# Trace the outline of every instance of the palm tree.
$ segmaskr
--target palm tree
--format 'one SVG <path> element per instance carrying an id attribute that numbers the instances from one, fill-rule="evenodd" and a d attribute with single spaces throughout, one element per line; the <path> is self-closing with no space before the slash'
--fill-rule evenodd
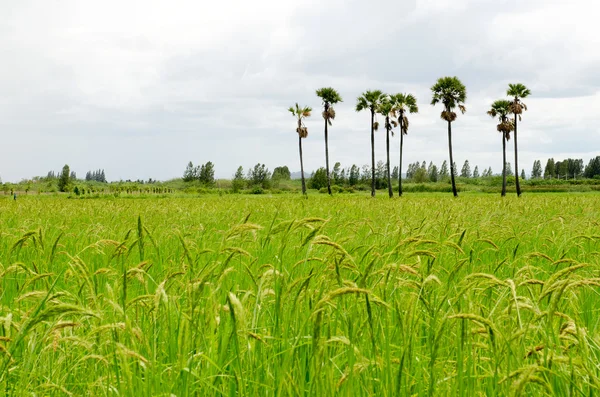
<path id="1" fill-rule="evenodd" d="M 393 128 L 397 126 L 395 120 L 391 119 L 394 115 L 394 104 L 390 97 L 384 96 L 384 97 L 377 109 L 378 113 L 385 117 L 386 141 L 387 162 L 386 173 L 388 189 L 389 197 L 391 198 L 393 197 L 393 193 L 390 174 L 390 133 L 391 131 L 393 136 Z"/>
<path id="2" fill-rule="evenodd" d="M 302 139 L 307 137 L 308 133 L 307 128 L 302 121 L 311 115 L 312 107 L 306 107 L 300 108 L 297 102 L 294 107 L 290 107 L 288 110 L 297 118 L 297 126 L 296 131 L 299 137 L 299 150 L 301 170 L 302 190 L 302 194 L 306 196 L 306 186 L 304 174 L 303 163 Z"/>
<path id="3" fill-rule="evenodd" d="M 508 116 L 511 111 L 511 102 L 507 100 L 497 100 L 492 104 L 491 109 L 486 113 L 493 118 L 497 117 L 500 122 L 497 126 L 497 131 L 502 134 L 503 156 L 503 164 L 502 173 L 503 179 L 501 196 L 504 197 L 506 194 L 506 143 L 510 138 L 510 132 L 514 130 L 514 126 L 513 122 L 508 120 Z"/>
<path id="4" fill-rule="evenodd" d="M 375 198 L 375 165 L 374 132 L 377 129 L 378 125 L 375 121 L 375 113 L 385 95 L 379 90 L 368 90 L 360 96 L 357 99 L 356 111 L 358 112 L 367 109 L 369 109 L 371 113 L 371 137 L 372 171 L 371 196 Z"/>
<path id="5" fill-rule="evenodd" d="M 400 127 L 400 157 L 398 177 L 399 183 L 399 196 L 402 196 L 402 167 L 403 145 L 403 135 L 406 135 L 409 127 L 409 122 L 406 113 L 418 113 L 418 108 L 416 98 L 411 94 L 405 94 L 399 93 L 390 97 L 394 105 L 394 111 L 398 118 L 398 123 Z"/>
<path id="6" fill-rule="evenodd" d="M 342 98 L 336 90 L 330 87 L 327 87 L 316 90 L 316 95 L 322 99 L 324 110 L 322 114 L 325 121 L 325 144 L 326 166 L 327 184 L 328 194 L 331 195 L 331 187 L 329 167 L 328 138 L 328 125 L 332 126 L 332 120 L 335 119 L 335 111 L 332 105 L 342 101 Z"/>
<path id="7" fill-rule="evenodd" d="M 522 112 L 527 110 L 527 106 L 520 100 L 527 97 L 532 93 L 525 85 L 518 83 L 516 84 L 510 84 L 506 95 L 513 98 L 510 111 L 514 116 L 514 140 L 515 162 L 515 169 L 517 171 L 515 175 L 516 179 L 516 187 L 517 195 L 520 196 L 521 192 L 518 173 L 518 156 L 517 133 L 517 117 L 520 121 Z"/>
<path id="8" fill-rule="evenodd" d="M 441 77 L 431 89 L 433 96 L 431 103 L 433 106 L 441 102 L 445 109 L 441 113 L 441 118 L 447 121 L 448 125 L 448 139 L 450 160 L 450 164 L 452 188 L 454 197 L 458 197 L 455 181 L 455 170 L 452 152 L 451 129 L 451 123 L 456 120 L 457 114 L 453 111 L 456 107 L 464 114 L 466 110 L 464 103 L 466 100 L 466 88 L 457 77 Z"/>

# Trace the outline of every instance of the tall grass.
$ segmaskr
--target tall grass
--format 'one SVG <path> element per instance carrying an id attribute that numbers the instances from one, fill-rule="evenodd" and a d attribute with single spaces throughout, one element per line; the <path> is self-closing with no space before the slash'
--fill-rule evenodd
<path id="1" fill-rule="evenodd" d="M 597 218 L 599 195 L 538 195 L 503 200 L 488 195 L 452 198 L 423 195 L 391 200 L 348 196 L 275 197 L 233 196 L 160 200 L 75 200 L 29 197 L 16 201 L 0 200 L 0 385 L 6 395 L 343 395 L 421 395 L 596 395 L 600 390 L 600 296 L 600 224 Z"/>

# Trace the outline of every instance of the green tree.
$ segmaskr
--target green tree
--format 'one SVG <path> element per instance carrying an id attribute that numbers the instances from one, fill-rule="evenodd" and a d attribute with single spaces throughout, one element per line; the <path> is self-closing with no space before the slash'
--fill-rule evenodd
<path id="1" fill-rule="evenodd" d="M 271 178 L 271 174 L 264 164 L 257 163 L 254 167 L 249 170 L 248 175 L 248 183 L 253 186 L 259 186 L 267 190 L 270 186 L 269 182 Z"/>
<path id="2" fill-rule="evenodd" d="M 184 172 L 183 177 L 183 181 L 186 182 L 190 182 L 194 180 L 195 179 L 193 163 L 190 161 L 187 166 Z M 92 176 L 90 176 L 90 181 L 92 178 Z M 87 177 L 86 175 L 86 179 L 87 181 Z"/>
<path id="3" fill-rule="evenodd" d="M 525 180 L 526 178 L 525 172 L 524 169 L 522 169 L 521 174 L 521 179 Z"/>
<path id="4" fill-rule="evenodd" d="M 70 169 L 68 165 L 65 165 L 63 168 L 58 181 L 58 187 L 59 191 L 64 192 L 68 192 L 70 189 L 70 183 L 71 185 L 70 176 Z"/>
<path id="5" fill-rule="evenodd" d="M 316 189 L 318 190 L 327 186 L 327 174 L 325 168 L 321 167 L 315 171 L 311 176 L 310 180 L 309 185 L 311 189 Z"/>
<path id="6" fill-rule="evenodd" d="M 291 107 L 287 110 L 295 117 L 297 121 L 297 125 L 296 132 L 298 133 L 299 145 L 299 154 L 300 158 L 301 172 L 302 194 L 306 196 L 306 185 L 304 173 L 303 162 L 302 139 L 307 137 L 308 133 L 307 127 L 304 124 L 304 120 L 309 117 L 310 117 L 312 109 L 311 107 L 300 107 L 296 102 L 295 107 Z"/>
<path id="7" fill-rule="evenodd" d="M 281 167 L 277 167 L 273 170 L 272 177 L 273 180 L 290 180 L 291 178 L 291 174 L 288 167 L 286 166 L 279 166 Z"/>
<path id="8" fill-rule="evenodd" d="M 232 191 L 236 193 L 243 189 L 245 182 L 243 167 L 239 166 L 235 174 L 234 175 L 232 182 Z"/>
<path id="9" fill-rule="evenodd" d="M 590 179 L 600 175 L 600 156 L 596 156 L 595 158 L 591 159 L 590 160 L 584 171 L 584 175 L 586 178 L 590 178 Z"/>
<path id="10" fill-rule="evenodd" d="M 467 178 L 471 178 L 471 172 L 470 165 L 468 160 L 465 160 L 465 161 L 461 170 L 461 177 Z"/>
<path id="11" fill-rule="evenodd" d="M 476 165 L 473 172 L 473 178 L 479 178 L 480 176 L 478 166 Z"/>
<path id="12" fill-rule="evenodd" d="M 201 166 L 200 170 L 199 179 L 200 182 L 208 186 L 210 186 L 214 185 L 215 181 L 214 174 L 214 164 L 210 161 L 205 164 Z"/>
<path id="13" fill-rule="evenodd" d="M 355 186 L 358 184 L 360 177 L 360 170 L 358 166 L 354 164 L 351 166 L 348 179 L 348 184 L 351 186 Z"/>
<path id="14" fill-rule="evenodd" d="M 506 194 L 506 181 L 507 173 L 506 150 L 506 143 L 510 138 L 510 133 L 514 128 L 513 122 L 508 120 L 508 116 L 511 111 L 511 103 L 507 100 L 497 100 L 492 104 L 491 109 L 486 113 L 490 116 L 498 119 L 500 123 L 497 126 L 497 131 L 501 133 L 502 137 L 503 157 L 503 170 L 502 174 L 503 178 L 501 195 L 503 198 Z"/>
<path id="15" fill-rule="evenodd" d="M 324 108 L 322 115 L 325 121 L 325 128 L 324 132 L 325 140 L 326 168 L 328 194 L 331 195 L 331 181 L 329 169 L 329 161 L 328 138 L 328 126 L 332 126 L 332 122 L 335 118 L 335 112 L 333 105 L 342 102 L 342 98 L 336 90 L 330 87 L 326 87 L 316 90 L 316 95 L 321 98 Z"/>
<path id="16" fill-rule="evenodd" d="M 511 164 L 512 163 L 508 162 L 506 164 L 506 175 L 509 176 L 514 176 L 514 174 L 512 170 Z"/>
<path id="17" fill-rule="evenodd" d="M 441 181 L 445 180 L 449 175 L 447 162 L 448 161 L 444 160 L 440 168 L 439 174 L 438 175 L 438 179 Z"/>
<path id="18" fill-rule="evenodd" d="M 409 122 L 407 115 L 409 113 L 418 113 L 418 109 L 416 97 L 410 94 L 399 93 L 391 96 L 391 100 L 394 105 L 394 111 L 398 118 L 398 123 L 400 131 L 400 154 L 398 178 L 399 184 L 399 196 L 403 194 L 402 187 L 402 169 L 403 147 L 403 136 L 408 134 Z"/>
<path id="19" fill-rule="evenodd" d="M 453 110 L 457 108 L 464 114 L 466 110 L 464 104 L 466 100 L 466 88 L 457 77 L 442 77 L 432 86 L 431 90 L 433 95 L 431 103 L 433 105 L 441 103 L 444 109 L 441 113 L 441 118 L 447 122 L 448 126 L 448 142 L 451 168 L 450 171 L 452 187 L 454 197 L 458 197 L 455 180 L 455 169 L 452 152 L 451 128 L 452 122 L 456 120 L 457 115 Z"/>
<path id="20" fill-rule="evenodd" d="M 533 179 L 537 179 L 542 177 L 542 169 L 540 160 L 535 160 L 533 164 L 532 172 L 531 177 Z"/>
<path id="21" fill-rule="evenodd" d="M 332 171 L 332 176 L 335 184 L 340 186 L 344 184 L 344 171 L 341 166 L 341 162 L 336 162 Z"/>
<path id="22" fill-rule="evenodd" d="M 371 118 L 371 155 L 372 159 L 371 170 L 372 174 L 371 185 L 371 196 L 375 198 L 375 185 L 376 181 L 375 176 L 375 148 L 374 131 L 377 129 L 378 125 L 375 121 L 375 114 L 381 102 L 384 98 L 384 94 L 379 90 L 368 90 L 357 98 L 356 111 L 359 112 L 367 109 L 370 110 Z"/>
<path id="23" fill-rule="evenodd" d="M 428 177 L 430 182 L 437 182 L 438 178 L 438 169 L 436 165 L 431 162 L 430 163 L 427 170 Z"/>
<path id="24" fill-rule="evenodd" d="M 552 179 L 555 175 L 555 162 L 553 158 L 549 158 L 545 167 L 544 172 L 544 179 Z"/>
<path id="25" fill-rule="evenodd" d="M 514 117 L 514 141 L 515 163 L 515 169 L 517 173 L 515 182 L 517 195 L 520 196 L 521 192 L 518 174 L 518 156 L 517 133 L 518 119 L 520 122 L 522 113 L 527 110 L 527 106 L 522 101 L 522 99 L 527 98 L 531 93 L 529 89 L 522 84 L 518 83 L 516 84 L 509 84 L 509 87 L 507 91 L 507 96 L 511 97 L 512 101 L 510 110 Z"/>
<path id="26" fill-rule="evenodd" d="M 386 175 L 387 185 L 389 197 L 392 198 L 393 194 L 390 171 L 390 133 L 397 124 L 394 120 L 390 118 L 394 116 L 394 104 L 388 96 L 384 96 L 376 111 L 384 117 L 386 133 L 386 155 L 387 153 L 386 162 Z"/>

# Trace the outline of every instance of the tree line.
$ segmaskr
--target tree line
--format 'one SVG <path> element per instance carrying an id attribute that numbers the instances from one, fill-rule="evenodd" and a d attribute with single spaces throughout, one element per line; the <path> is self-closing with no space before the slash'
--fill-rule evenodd
<path id="1" fill-rule="evenodd" d="M 393 196 L 390 161 L 390 137 L 398 127 L 400 136 L 400 161 L 398 167 L 398 195 L 402 196 L 402 161 L 404 138 L 408 133 L 409 124 L 408 115 L 419 112 L 416 97 L 408 93 L 386 94 L 379 90 L 367 90 L 357 98 L 355 111 L 368 111 L 370 115 L 371 161 L 371 196 L 375 197 L 376 185 L 375 132 L 380 126 L 377 116 L 383 117 L 383 126 L 386 132 L 386 177 L 389 197 Z M 497 131 L 501 133 L 503 152 L 503 181 L 502 196 L 506 194 L 506 144 L 513 131 L 515 169 L 518 170 L 518 155 L 517 132 L 518 122 L 528 107 L 521 101 L 532 93 L 521 83 L 509 85 L 505 95 L 511 100 L 503 99 L 495 101 L 487 113 L 492 117 L 498 119 Z M 456 110 L 463 114 L 467 111 L 465 105 L 467 96 L 466 87 L 457 77 L 441 77 L 431 88 L 432 96 L 431 105 L 442 105 L 441 119 L 447 122 L 450 177 L 454 197 L 458 196 L 455 179 L 457 172 L 453 158 L 452 139 L 452 124 L 457 118 Z M 331 177 L 329 167 L 328 129 L 335 118 L 334 105 L 342 101 L 341 95 L 331 87 L 316 89 L 316 96 L 321 98 L 323 109 L 325 148 L 325 170 L 328 194 L 331 194 Z M 304 174 L 302 140 L 308 136 L 308 130 L 304 121 L 311 116 L 312 108 L 308 106 L 300 107 L 297 103 L 287 110 L 296 118 L 296 131 L 298 135 L 302 185 L 302 193 L 307 194 Z M 519 176 L 516 174 L 516 184 L 517 196 L 521 195 Z"/>

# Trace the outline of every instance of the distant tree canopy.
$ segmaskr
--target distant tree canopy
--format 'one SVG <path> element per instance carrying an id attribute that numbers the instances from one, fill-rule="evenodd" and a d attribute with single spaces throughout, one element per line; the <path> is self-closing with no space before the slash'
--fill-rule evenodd
<path id="1" fill-rule="evenodd" d="M 289 168 L 286 166 L 279 166 L 281 167 L 277 167 L 273 170 L 272 177 L 273 180 L 290 180 L 291 178 L 291 174 Z"/>
<path id="2" fill-rule="evenodd" d="M 193 163 L 190 161 L 187 166 L 184 172 L 183 177 L 183 182 L 189 182 L 198 181 L 208 186 L 212 186 L 215 182 L 214 172 L 214 164 L 210 161 L 203 165 L 194 167 Z"/>
<path id="3" fill-rule="evenodd" d="M 250 169 L 248 173 L 248 177 L 247 177 L 249 185 L 254 186 L 258 186 L 266 189 L 270 187 L 271 174 L 264 164 L 257 163 L 254 167 Z"/>
<path id="4" fill-rule="evenodd" d="M 65 165 L 63 168 L 58 181 L 58 190 L 62 192 L 66 192 L 70 191 L 71 184 L 70 175 L 71 175 L 69 166 Z"/>
<path id="5" fill-rule="evenodd" d="M 600 156 L 596 156 L 596 157 L 590 160 L 584 171 L 584 176 L 587 178 L 600 178 Z"/>
<path id="6" fill-rule="evenodd" d="M 107 182 L 104 169 L 97 169 L 99 170 L 92 171 L 88 171 L 86 174 L 85 180 L 88 181 L 95 181 L 103 183 Z"/>
<path id="7" fill-rule="evenodd" d="M 323 167 L 322 167 L 313 172 L 309 181 L 309 188 L 318 190 L 322 188 L 327 187 L 327 173 L 325 168 Z"/>

